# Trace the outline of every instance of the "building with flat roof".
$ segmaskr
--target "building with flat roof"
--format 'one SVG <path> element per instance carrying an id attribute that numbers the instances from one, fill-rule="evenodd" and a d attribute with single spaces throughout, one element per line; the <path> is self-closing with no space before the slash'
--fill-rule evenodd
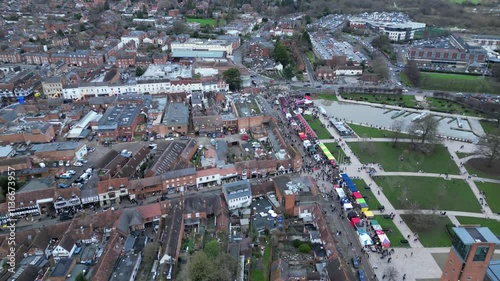
<path id="1" fill-rule="evenodd" d="M 484 281 L 500 281 L 500 260 L 495 260 L 491 261 L 488 267 Z"/>
<path id="2" fill-rule="evenodd" d="M 50 161 L 69 160 L 80 159 L 87 155 L 87 147 L 85 143 L 77 142 L 72 142 L 68 141 L 66 142 L 56 142 L 39 144 L 35 144 L 30 150 L 35 159 L 39 162 Z"/>
<path id="3" fill-rule="evenodd" d="M 116 268 L 112 274 L 110 281 L 131 281 L 136 280 L 136 276 L 142 259 L 140 253 L 129 253 L 121 257 Z"/>
<path id="4" fill-rule="evenodd" d="M 227 40 L 215 40 L 207 39 L 209 40 L 202 39 L 192 38 L 184 42 L 172 42 L 171 45 L 171 57 L 205 57 L 209 58 L 220 57 L 221 53 L 225 58 L 225 55 L 232 55 L 233 51 L 233 44 Z"/>
<path id="5" fill-rule="evenodd" d="M 244 180 L 235 182 L 227 183 L 223 185 L 223 190 L 224 196 L 228 205 L 228 208 L 231 209 L 246 208 L 250 206 L 252 202 L 252 197 L 251 186 L 249 181 Z"/>
<path id="6" fill-rule="evenodd" d="M 408 48 L 408 60 L 414 60 L 419 66 L 424 67 L 438 66 L 447 68 L 456 67 L 465 68 L 472 64 L 485 64 L 487 56 L 487 50 L 476 44 L 466 43 L 462 38 L 452 35 L 450 37 L 443 39 L 424 41 L 415 43 Z"/>
<path id="7" fill-rule="evenodd" d="M 183 103 L 177 102 L 169 103 L 163 116 L 162 122 L 159 126 L 160 130 L 159 134 L 163 136 L 172 136 L 185 135 L 188 133 L 189 117 L 189 108 Z"/>
<path id="8" fill-rule="evenodd" d="M 496 246 L 500 245 L 500 241 L 492 232 L 488 227 L 454 227 L 453 230 L 455 234 L 453 240 L 451 249 L 449 253 L 447 261 L 443 269 L 443 273 L 441 277 L 441 281 L 450 281 L 463 280 L 480 281 L 484 279 L 491 259 L 494 253 Z"/>
<path id="9" fill-rule="evenodd" d="M 140 116 L 144 116 L 141 112 L 142 106 L 135 104 L 128 104 L 122 105 L 110 106 L 99 121 L 97 128 L 97 135 L 99 139 L 106 140 L 113 140 L 120 138 L 131 139 L 140 121 Z"/>

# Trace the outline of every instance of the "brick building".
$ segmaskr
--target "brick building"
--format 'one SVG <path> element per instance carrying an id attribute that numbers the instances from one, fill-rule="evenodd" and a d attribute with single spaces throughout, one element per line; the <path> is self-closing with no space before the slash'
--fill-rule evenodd
<path id="1" fill-rule="evenodd" d="M 493 256 L 496 247 L 500 246 L 500 240 L 493 234 L 489 228 L 485 227 L 454 227 L 453 231 L 455 234 L 453 239 L 452 246 L 448 256 L 447 261 L 444 266 L 441 281 L 469 280 L 474 281 L 480 281 L 484 280 L 488 265 Z"/>

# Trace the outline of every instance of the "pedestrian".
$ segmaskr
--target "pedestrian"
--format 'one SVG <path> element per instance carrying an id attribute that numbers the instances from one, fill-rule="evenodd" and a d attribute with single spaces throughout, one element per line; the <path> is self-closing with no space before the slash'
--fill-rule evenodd
<path id="1" fill-rule="evenodd" d="M 380 195 L 380 191 L 378 191 L 378 195 Z"/>
<path id="2" fill-rule="evenodd" d="M 406 259 L 408 256 L 406 253 L 405 255 Z"/>
<path id="3" fill-rule="evenodd" d="M 412 251 L 410 256 L 412 257 L 413 256 L 413 252 Z"/>
<path id="4" fill-rule="evenodd" d="M 385 279 L 386 275 L 384 274 L 382 277 L 382 279 Z"/>
<path id="5" fill-rule="evenodd" d="M 409 235 L 408 234 L 407 239 L 409 239 L 411 235 Z"/>

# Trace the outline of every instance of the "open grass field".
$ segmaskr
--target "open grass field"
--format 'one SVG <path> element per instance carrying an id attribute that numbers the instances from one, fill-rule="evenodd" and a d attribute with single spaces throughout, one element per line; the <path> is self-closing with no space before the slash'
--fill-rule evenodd
<path id="1" fill-rule="evenodd" d="M 472 158 L 465 163 L 465 167 L 469 174 L 484 178 L 496 179 L 500 180 L 500 169 L 497 168 L 500 167 L 500 160 L 496 160 L 494 161 L 492 166 L 488 167 L 487 163 L 487 159 L 481 158 Z"/>
<path id="2" fill-rule="evenodd" d="M 495 235 L 500 236 L 500 222 L 496 220 L 492 219 L 481 218 L 471 217 L 456 216 L 457 220 L 459 221 L 461 225 L 479 225 L 483 227 L 488 227 Z"/>
<path id="3" fill-rule="evenodd" d="M 367 185 L 364 180 L 360 179 L 352 179 L 353 183 L 355 184 L 362 195 L 368 198 L 365 198 L 370 210 L 377 210 L 377 207 L 382 205 L 380 203 L 374 194 L 371 189 L 365 189 L 363 188 Z"/>
<path id="4" fill-rule="evenodd" d="M 457 152 L 456 153 L 457 157 L 461 159 L 464 158 L 468 157 L 469 156 L 477 154 L 478 153 L 471 152 L 473 153 Z"/>
<path id="5" fill-rule="evenodd" d="M 340 165 L 346 164 L 350 164 L 350 159 L 346 158 L 346 156 L 344 152 L 341 148 L 337 147 L 337 143 L 324 143 L 325 145 L 331 153 L 335 158 L 337 160 L 337 164 Z"/>
<path id="6" fill-rule="evenodd" d="M 335 93 L 330 93 L 332 94 L 326 93 L 322 93 L 313 97 L 316 99 L 320 99 L 332 101 L 338 101 L 338 99 Z"/>
<path id="7" fill-rule="evenodd" d="M 354 124 L 348 124 L 351 129 L 361 138 L 365 137 L 370 138 L 389 138 L 393 136 L 393 132 L 388 130 L 378 129 L 379 128 L 370 127 Z M 401 138 L 406 138 L 410 137 L 410 135 L 401 133 Z"/>
<path id="8" fill-rule="evenodd" d="M 418 87 L 428 90 L 437 90 L 457 92 L 484 93 L 496 93 L 494 87 L 488 78 L 481 76 L 464 75 L 456 74 L 439 73 L 421 72 L 421 78 Z M 403 72 L 401 75 L 405 75 Z"/>
<path id="9" fill-rule="evenodd" d="M 385 231 L 386 234 L 391 243 L 391 247 L 401 247 L 400 241 L 405 239 L 404 237 L 394 223 L 394 221 L 390 219 L 386 219 L 381 215 L 375 215 L 374 218 L 380 225 L 384 230 L 390 229 L 392 231 Z"/>
<path id="10" fill-rule="evenodd" d="M 500 184 L 496 183 L 486 182 L 476 182 L 476 185 L 480 191 L 484 191 L 486 195 L 486 202 L 494 213 L 500 213 Z"/>
<path id="11" fill-rule="evenodd" d="M 433 153 L 429 155 L 425 155 L 419 152 L 411 150 L 411 143 L 398 143 L 396 148 L 393 148 L 392 143 L 386 142 L 350 142 L 349 145 L 354 154 L 359 157 L 361 162 L 366 164 L 371 163 L 380 163 L 385 171 L 398 172 L 417 172 L 421 170 L 428 173 L 437 173 L 460 174 L 458 167 L 450 157 L 448 150 L 442 145 L 436 145 Z"/>
<path id="12" fill-rule="evenodd" d="M 434 227 L 424 231 L 417 231 L 417 229 L 408 215 L 403 214 L 401 216 L 410 229 L 414 232 L 417 232 L 420 241 L 424 247 L 450 247 L 452 242 L 451 238 L 447 232 L 446 227 L 447 225 L 451 225 L 452 223 L 448 217 L 446 216 L 439 217 L 439 221 Z M 409 244 L 411 245 L 412 240 Z"/>
<path id="13" fill-rule="evenodd" d="M 327 129 L 323 125 L 320 120 L 310 115 L 303 115 L 304 119 L 308 122 L 309 126 L 314 130 L 317 135 L 318 139 L 330 139 L 331 135 Z"/>
<path id="14" fill-rule="evenodd" d="M 457 114 L 471 116 L 480 116 L 480 114 L 475 111 L 455 102 L 431 97 L 427 97 L 426 100 L 428 104 L 431 107 L 428 109 L 435 111 L 448 113 L 453 114 Z"/>
<path id="15" fill-rule="evenodd" d="M 197 23 L 201 23 L 199 24 L 203 26 L 206 25 L 214 26 L 216 25 L 216 21 L 217 20 L 208 18 L 209 19 L 201 18 L 188 18 L 190 17 L 186 18 L 187 22 L 190 23 L 194 22 Z"/>
<path id="16" fill-rule="evenodd" d="M 481 0 L 450 0 L 451 3 L 460 4 L 462 4 L 466 2 L 470 2 L 469 3 L 477 5 L 481 3 Z"/>
<path id="17" fill-rule="evenodd" d="M 361 101 L 372 103 L 384 104 L 397 106 L 408 107 L 418 107 L 414 96 L 402 96 L 388 95 L 366 94 L 342 94 L 342 98 L 350 100 Z"/>
<path id="18" fill-rule="evenodd" d="M 489 133 L 497 135 L 500 135 L 500 127 L 498 127 L 497 128 L 496 123 L 490 121 L 484 120 L 480 120 L 480 123 L 483 128 L 483 131 L 484 129 L 485 133 Z"/>
<path id="19" fill-rule="evenodd" d="M 461 180 L 456 179 L 452 180 L 445 180 L 444 178 L 418 177 L 385 176 L 383 177 L 375 177 L 374 180 L 379 186 L 383 188 L 383 193 L 396 209 L 407 209 L 409 202 L 415 201 L 419 203 L 420 209 L 430 210 L 434 209 L 443 210 L 471 212 L 479 213 L 481 209 L 480 205 L 470 188 L 468 184 Z M 406 195 L 402 194 L 406 189 Z"/>

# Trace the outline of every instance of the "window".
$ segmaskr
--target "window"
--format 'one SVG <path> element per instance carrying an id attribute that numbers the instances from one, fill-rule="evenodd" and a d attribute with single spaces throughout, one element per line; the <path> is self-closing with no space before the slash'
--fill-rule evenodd
<path id="1" fill-rule="evenodd" d="M 478 246 L 476 249 L 475 255 L 474 256 L 473 261 L 485 261 L 489 250 L 489 246 Z"/>

